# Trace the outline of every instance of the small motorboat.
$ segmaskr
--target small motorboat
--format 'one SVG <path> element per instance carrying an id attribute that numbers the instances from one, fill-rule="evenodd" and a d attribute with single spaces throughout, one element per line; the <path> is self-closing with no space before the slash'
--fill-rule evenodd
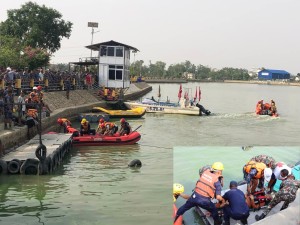
<path id="1" fill-rule="evenodd" d="M 128 135 L 124 136 L 121 136 L 117 133 L 112 136 L 106 136 L 97 134 L 93 135 L 73 136 L 73 145 L 76 146 L 102 146 L 121 145 L 131 145 L 137 143 L 141 138 L 141 134 L 136 131 L 134 131 Z"/>
<path id="2" fill-rule="evenodd" d="M 108 109 L 101 107 L 93 107 L 92 111 L 95 112 L 103 112 L 109 115 L 110 118 L 139 118 L 145 115 L 146 111 L 145 109 L 141 107 L 133 108 L 134 109 L 120 110 Z"/>

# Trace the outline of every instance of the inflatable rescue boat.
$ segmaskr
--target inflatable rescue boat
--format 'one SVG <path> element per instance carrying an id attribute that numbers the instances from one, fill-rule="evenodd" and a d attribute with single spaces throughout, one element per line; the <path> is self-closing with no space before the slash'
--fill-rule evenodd
<path id="1" fill-rule="evenodd" d="M 99 146 L 118 145 L 131 145 L 136 143 L 140 140 L 141 136 L 136 130 L 128 135 L 124 136 L 120 136 L 117 132 L 115 135 L 111 136 L 107 136 L 96 134 L 97 135 L 92 135 L 74 136 L 73 139 L 73 145 L 76 146 Z"/>

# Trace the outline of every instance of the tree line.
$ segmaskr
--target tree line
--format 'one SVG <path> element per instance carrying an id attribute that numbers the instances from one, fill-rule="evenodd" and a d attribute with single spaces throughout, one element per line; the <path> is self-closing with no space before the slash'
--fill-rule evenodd
<path id="1" fill-rule="evenodd" d="M 48 65 L 52 54 L 59 50 L 61 46 L 60 43 L 63 38 L 70 38 L 73 23 L 62 19 L 62 14 L 55 9 L 49 8 L 44 5 L 41 6 L 32 2 L 27 2 L 18 9 L 7 10 L 7 19 L 0 23 L 0 66 L 6 67 L 11 66 L 17 68 L 24 68 L 26 67 L 31 70 Z"/>
<path id="2" fill-rule="evenodd" d="M 5 67 L 10 66 L 16 68 L 27 68 L 30 70 L 49 65 L 51 55 L 61 48 L 60 42 L 64 38 L 70 38 L 73 23 L 62 19 L 62 14 L 55 9 L 49 8 L 44 5 L 41 6 L 32 2 L 28 2 L 22 5 L 20 9 L 7 10 L 7 19 L 0 23 L 0 66 Z M 188 60 L 184 62 L 170 65 L 167 69 L 165 62 L 159 61 L 150 64 L 149 66 L 145 65 L 143 60 L 139 60 L 132 63 L 130 69 L 131 76 L 141 76 L 153 78 L 183 78 L 184 73 L 191 73 L 195 75 L 195 79 L 202 80 L 248 80 L 249 76 L 248 71 L 244 69 L 232 68 L 224 68 L 220 70 L 215 70 L 206 66 L 193 64 Z M 58 64 L 53 66 L 62 70 L 69 70 L 68 66 L 64 64 Z"/>
<path id="3" fill-rule="evenodd" d="M 185 78 L 184 75 L 186 73 L 191 73 L 195 75 L 195 79 L 200 80 L 249 80 L 250 78 L 248 70 L 244 69 L 227 67 L 223 68 L 220 70 L 216 70 L 211 68 L 207 66 L 199 65 L 195 65 L 191 63 L 191 62 L 187 60 L 181 63 L 173 64 L 167 67 L 165 62 L 159 61 L 153 64 L 151 62 L 149 66 L 145 65 L 143 60 L 138 60 L 131 64 L 130 69 L 130 75 L 141 76 L 151 78 L 166 78 L 164 79 L 173 78 Z"/>

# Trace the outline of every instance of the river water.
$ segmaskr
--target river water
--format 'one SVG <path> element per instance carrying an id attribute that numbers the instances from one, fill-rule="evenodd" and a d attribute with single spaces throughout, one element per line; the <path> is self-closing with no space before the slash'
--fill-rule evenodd
<path id="1" fill-rule="evenodd" d="M 201 104 L 213 112 L 213 116 L 207 117 L 147 114 L 141 119 L 128 119 L 134 129 L 140 125 L 139 131 L 143 137 L 138 144 L 130 146 L 112 147 L 88 147 L 74 148 L 58 171 L 49 176 L 0 176 L 0 225 L 28 224 L 33 225 L 42 224 L 46 225 L 63 224 L 69 225 L 100 224 L 121 224 L 125 225 L 136 224 L 167 224 L 171 222 L 172 206 L 172 200 L 171 193 L 173 181 L 173 146 L 180 146 L 185 149 L 183 155 L 189 155 L 189 146 L 237 146 L 236 149 L 248 145 L 294 146 L 299 145 L 299 121 L 298 117 L 299 107 L 299 102 L 300 87 L 253 85 L 241 84 L 195 83 L 189 83 L 182 86 L 195 90 L 195 86 L 201 86 L 202 96 Z M 268 101 L 273 98 L 276 102 L 281 117 L 275 118 L 254 115 L 255 103 L 262 98 Z M 162 98 L 177 101 L 177 95 L 180 84 L 160 84 Z M 143 166 L 139 169 L 133 170 L 128 168 L 127 163 L 136 158 L 142 160 Z M 231 154 L 235 154 L 230 148 L 220 152 L 224 162 L 231 160 Z M 156 97 L 159 85 L 153 84 L 153 91 L 146 95 Z M 210 152 L 217 154 L 219 148 L 211 148 Z M 179 168 L 187 168 L 190 158 L 185 162 L 186 166 L 182 164 Z M 202 151 L 203 156 L 210 158 L 206 151 Z M 188 181 L 195 182 L 194 176 Z M 175 176 L 178 171 L 175 167 Z M 193 167 L 191 173 L 195 171 Z"/>

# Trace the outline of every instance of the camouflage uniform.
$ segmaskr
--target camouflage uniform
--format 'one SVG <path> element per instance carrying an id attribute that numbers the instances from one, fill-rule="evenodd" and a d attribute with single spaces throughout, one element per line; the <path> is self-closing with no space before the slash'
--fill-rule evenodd
<path id="1" fill-rule="evenodd" d="M 284 203 L 281 209 L 282 210 L 287 208 L 289 204 L 295 200 L 297 191 L 300 186 L 300 182 L 299 180 L 295 180 L 291 178 L 288 178 L 281 183 L 281 188 L 275 195 L 275 196 L 264 211 L 262 215 L 260 216 L 256 216 L 256 220 L 259 220 L 264 218 L 271 210 L 273 208 L 282 201 L 284 201 Z"/>
<path id="2" fill-rule="evenodd" d="M 250 161 L 261 162 L 272 168 L 270 169 L 275 169 L 276 165 L 275 159 L 270 156 L 264 155 L 260 155 L 256 156 L 250 159 Z"/>

